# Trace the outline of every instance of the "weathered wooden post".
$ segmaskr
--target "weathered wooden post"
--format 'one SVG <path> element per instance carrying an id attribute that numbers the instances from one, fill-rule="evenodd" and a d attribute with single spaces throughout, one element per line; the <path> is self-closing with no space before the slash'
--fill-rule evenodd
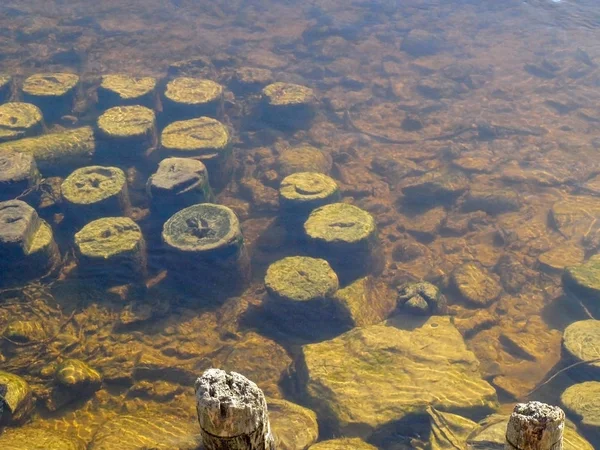
<path id="1" fill-rule="evenodd" d="M 203 445 L 206 450 L 275 450 L 274 438 L 271 432 L 265 397 L 257 385 L 243 376 L 235 372 L 228 373 L 219 369 L 208 369 L 195 383 L 197 407 Z"/>
<path id="2" fill-rule="evenodd" d="M 507 426 L 505 450 L 563 450 L 563 434 L 565 418 L 565 414 L 561 408 L 545 404 L 540 402 L 533 401 L 526 403 L 521 403 L 516 405 L 511 415 Z"/>

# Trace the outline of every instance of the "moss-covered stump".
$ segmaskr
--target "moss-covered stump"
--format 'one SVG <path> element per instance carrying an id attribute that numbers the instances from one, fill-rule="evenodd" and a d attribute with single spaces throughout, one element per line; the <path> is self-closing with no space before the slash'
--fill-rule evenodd
<path id="1" fill-rule="evenodd" d="M 493 414 L 480 421 L 466 439 L 466 448 L 470 450 L 481 449 L 505 449 L 507 425 L 510 417 L 506 415 Z M 588 441 L 581 437 L 573 425 L 567 422 L 563 434 L 563 450 L 592 450 L 594 448 Z"/>
<path id="2" fill-rule="evenodd" d="M 416 283 L 408 283 L 399 287 L 398 292 L 398 308 L 405 312 L 420 315 L 441 315 L 447 313 L 447 301 L 445 297 L 436 286 L 428 282 L 418 282 Z"/>
<path id="3" fill-rule="evenodd" d="M 163 98 L 163 109 L 168 121 L 187 119 L 200 116 L 216 116 L 221 108 L 223 97 L 223 87 L 219 84 L 213 81 L 205 79 L 186 77 L 180 77 L 172 80 L 167 84 Z"/>
<path id="4" fill-rule="evenodd" d="M 0 400 L 3 404 L 3 412 L 0 418 L 0 423 L 6 425 L 15 425 L 24 423 L 29 418 L 34 406 L 31 388 L 27 382 L 21 377 L 8 372 L 0 371 L 0 385 L 5 387 L 6 392 L 0 396 Z"/>
<path id="5" fill-rule="evenodd" d="M 377 450 L 377 447 L 375 447 L 358 438 L 342 438 L 340 439 L 334 439 L 320 442 L 311 446 L 310 446 L 308 450 L 347 450 L 351 449 L 356 450 Z"/>
<path id="6" fill-rule="evenodd" d="M 63 116 L 71 113 L 74 106 L 79 80 L 77 75 L 69 73 L 45 73 L 43 74 L 35 74 L 25 79 L 22 88 L 24 100 L 29 103 L 35 104 L 43 111 L 45 119 L 50 122 L 56 121 Z"/>
<path id="7" fill-rule="evenodd" d="M 272 318 L 277 327 L 286 333 L 312 340 L 330 336 L 338 332 L 342 325 L 339 321 L 335 304 L 332 297 L 339 287 L 338 277 L 327 261 L 322 259 L 298 256 L 285 258 L 270 265 L 267 270 L 264 282 L 268 295 L 264 305 L 265 310 Z"/>
<path id="8" fill-rule="evenodd" d="M 305 219 L 309 216 L 310 212 L 318 207 L 331 203 L 338 202 L 341 198 L 340 192 L 337 183 L 330 177 L 321 173 L 309 172 L 300 172 L 288 176 L 282 180 L 279 191 L 279 203 L 282 213 L 287 217 L 295 221 Z"/>
<path id="9" fill-rule="evenodd" d="M 144 412 L 139 412 L 131 414 L 120 415 L 104 423 L 95 433 L 91 442 L 88 446 L 88 450 L 126 450 L 148 448 L 146 449 L 169 450 L 175 449 L 182 450 L 197 450 L 200 446 L 200 430 L 197 422 L 184 419 L 160 413 Z"/>
<path id="10" fill-rule="evenodd" d="M 230 158 L 232 151 L 231 135 L 227 127 L 217 120 L 207 117 L 202 117 L 194 119 L 176 122 L 166 126 L 161 135 L 159 153 L 161 158 L 168 157 L 185 157 L 197 159 L 203 162 L 207 168 L 214 186 L 221 187 L 228 183 L 231 170 L 231 163 Z"/>
<path id="11" fill-rule="evenodd" d="M 382 260 L 378 240 L 376 224 L 371 214 L 353 205 L 342 203 L 333 203 L 314 209 L 304 224 L 304 233 L 317 255 L 327 258 L 338 275 L 344 280 L 350 280 L 366 274 L 377 274 L 382 268 Z"/>
<path id="12" fill-rule="evenodd" d="M 560 399 L 563 406 L 568 414 L 574 418 L 585 433 L 596 445 L 600 445 L 600 403 L 598 400 L 600 397 L 600 382 L 596 381 L 590 381 L 572 385 L 563 392 Z"/>
<path id="13" fill-rule="evenodd" d="M 59 175 L 67 174 L 72 170 L 90 163 L 96 149 L 94 133 L 92 127 L 83 127 L 72 130 L 16 140 L 0 144 L 0 153 L 22 153 L 32 155 L 35 159 L 39 169 L 44 176 Z"/>
<path id="14" fill-rule="evenodd" d="M 590 310 L 594 314 L 600 313 L 600 255 L 594 255 L 589 260 L 582 264 L 566 267 L 563 273 L 562 280 L 564 289 L 576 295 Z"/>
<path id="15" fill-rule="evenodd" d="M 12 95 L 13 85 L 13 80 L 11 76 L 6 74 L 0 74 L 0 103 L 6 102 L 10 99 Z"/>
<path id="16" fill-rule="evenodd" d="M 502 287 L 497 276 L 481 266 L 474 263 L 466 263 L 455 270 L 452 275 L 452 280 L 454 285 L 465 301 L 475 306 L 483 307 L 489 305 L 499 297 L 502 292 Z"/>
<path id="17" fill-rule="evenodd" d="M 43 116 L 41 110 L 36 106 L 29 103 L 15 102 L 0 104 L 0 142 L 9 141 L 26 137 L 34 136 L 40 134 L 44 128 Z"/>
<path id="18" fill-rule="evenodd" d="M 98 104 L 101 109 L 107 109 L 116 106 L 122 106 L 139 105 L 154 109 L 156 102 L 156 79 L 151 77 L 137 77 L 119 74 L 103 75 L 101 83 L 97 90 Z"/>
<path id="19" fill-rule="evenodd" d="M 577 367 L 570 369 L 569 374 L 577 379 L 597 379 L 600 374 L 600 361 L 592 362 L 600 358 L 600 320 L 589 319 L 572 323 L 564 331 L 562 343 L 562 354 L 566 364 L 580 363 Z"/>
<path id="20" fill-rule="evenodd" d="M 40 175 L 35 160 L 32 155 L 28 154 L 18 153 L 0 152 L 0 187 L 0 201 L 11 200 L 22 194 L 23 192 L 32 187 L 40 180 Z"/>
<path id="21" fill-rule="evenodd" d="M 183 286 L 189 286 L 193 289 L 204 288 L 210 290 L 217 288 L 235 291 L 243 286 L 250 276 L 250 261 L 245 246 L 238 218 L 232 210 L 224 206 L 208 203 L 192 205 L 174 214 L 163 226 L 162 239 L 167 251 L 166 262 L 172 276 L 181 281 Z"/>
<path id="22" fill-rule="evenodd" d="M 158 169 L 147 181 L 146 190 L 151 202 L 152 208 L 162 217 L 169 217 L 180 210 L 195 204 L 214 202 L 214 196 L 209 181 L 208 171 L 201 161 L 185 158 L 166 158 L 159 163 Z"/>
<path id="23" fill-rule="evenodd" d="M 133 220 L 123 217 L 107 217 L 90 222 L 75 234 L 75 246 L 79 260 L 78 265 L 79 272 L 83 278 L 89 276 L 109 284 L 123 284 L 133 281 L 137 281 L 146 274 L 146 253 L 145 242 L 139 227 Z"/>
<path id="24" fill-rule="evenodd" d="M 95 166 L 90 166 L 77 169 L 66 178 L 61 186 L 61 191 L 70 216 L 79 223 L 85 223 L 102 217 L 127 215 L 131 207 L 125 173 L 120 169 L 115 167 Z"/>
<path id="25" fill-rule="evenodd" d="M 137 161 L 151 148 L 156 146 L 157 139 L 155 114 L 153 110 L 144 106 L 135 105 L 131 106 L 116 106 L 105 111 L 97 120 L 97 141 L 98 147 L 97 156 L 103 160 L 111 162 L 118 161 L 130 162 Z"/>
<path id="26" fill-rule="evenodd" d="M 86 443 L 82 440 L 70 434 L 44 428 L 39 428 L 36 424 L 33 424 L 18 428 L 7 428 L 0 436 L 0 448 L 14 450 L 86 450 Z"/>
<path id="27" fill-rule="evenodd" d="M 301 355 L 296 365 L 300 382 L 319 416 L 336 433 L 367 438 L 375 432 L 383 433 L 388 425 L 414 415 L 423 415 L 429 406 L 445 411 L 472 417 L 487 413 L 497 407 L 496 391 L 480 376 L 478 359 L 468 349 L 459 332 L 448 317 L 433 316 L 426 320 L 409 316 L 398 316 L 381 324 L 354 329 L 330 341 L 303 346 Z"/>
<path id="28" fill-rule="evenodd" d="M 331 158 L 320 150 L 310 145 L 299 145 L 301 146 L 291 147 L 284 150 L 280 153 L 277 159 L 277 171 L 281 177 L 286 177 L 292 174 L 300 172 L 314 172 L 328 174 L 332 167 L 332 162 Z"/>
<path id="29" fill-rule="evenodd" d="M 316 98 L 313 90 L 307 87 L 290 83 L 277 82 L 267 85 L 262 91 L 262 118 L 267 122 L 279 128 L 288 129 L 295 129 L 307 127 L 314 115 L 315 111 Z"/>
<path id="30" fill-rule="evenodd" d="M 333 299 L 337 306 L 338 314 L 343 321 L 348 324 L 349 328 L 378 324 L 388 318 L 394 310 L 396 306 L 396 301 L 393 291 L 389 289 L 386 283 L 373 277 L 368 276 L 359 279 L 335 293 Z"/>
<path id="31" fill-rule="evenodd" d="M 48 224 L 41 219 L 33 208 L 24 202 L 17 200 L 12 200 L 0 203 L 0 271 L 2 275 L 0 279 L 0 284 L 10 284 L 39 277 L 45 274 L 55 266 L 60 260 L 59 250 L 54 240 L 52 231 Z"/>
<path id="32" fill-rule="evenodd" d="M 270 70 L 266 69 L 250 67 L 241 67 L 233 73 L 229 87 L 236 95 L 248 95 L 255 94 L 261 91 L 264 87 L 272 82 L 272 73 Z"/>
<path id="33" fill-rule="evenodd" d="M 279 450 L 289 450 L 304 449 L 315 442 L 318 437 L 318 426 L 316 414 L 311 410 L 290 402 L 279 399 L 267 399 L 268 410 L 271 427 L 275 440 L 275 447 Z"/>

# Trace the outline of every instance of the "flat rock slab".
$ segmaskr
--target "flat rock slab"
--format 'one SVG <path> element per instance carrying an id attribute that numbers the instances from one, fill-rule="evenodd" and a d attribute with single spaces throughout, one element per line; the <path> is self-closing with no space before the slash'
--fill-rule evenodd
<path id="1" fill-rule="evenodd" d="M 479 306 L 485 306 L 490 304 L 500 296 L 502 289 L 497 276 L 475 263 L 467 263 L 455 270 L 452 276 L 453 281 L 460 294 L 470 303 Z"/>
<path id="2" fill-rule="evenodd" d="M 565 268 L 562 279 L 563 287 L 567 290 L 572 292 L 576 295 L 591 309 L 593 313 L 600 310 L 600 255 L 594 255 L 589 260 L 582 264 L 575 265 Z"/>
<path id="3" fill-rule="evenodd" d="M 490 411 L 497 406 L 496 391 L 479 374 L 479 363 L 474 354 L 468 350 L 462 337 L 448 317 L 433 317 L 426 319 L 399 316 L 381 324 L 352 330 L 332 340 L 304 346 L 297 366 L 300 378 L 314 407 L 327 422 L 341 433 L 367 437 L 379 428 L 413 414 L 423 414 L 429 405 L 438 409 L 472 416 Z"/>
<path id="4" fill-rule="evenodd" d="M 575 369 L 571 369 L 571 373 L 575 372 L 582 375 L 586 374 L 597 377 L 600 372 L 600 361 L 597 361 L 600 356 L 600 320 L 589 319 L 572 323 L 565 330 L 563 336 L 563 356 L 570 362 L 574 363 L 589 362 Z"/>
<path id="5" fill-rule="evenodd" d="M 595 197 L 575 196 L 555 203 L 551 209 L 551 218 L 554 226 L 561 234 L 570 239 L 578 239 L 586 236 L 600 216 L 600 198 Z"/>
<path id="6" fill-rule="evenodd" d="M 581 421 L 581 426 L 596 436 L 596 440 L 600 440 L 600 382 L 595 381 L 591 381 L 573 385 L 566 389 L 561 396 L 561 402 L 568 413 L 574 416 Z"/>
<path id="7" fill-rule="evenodd" d="M 318 437 L 318 426 L 316 414 L 311 410 L 290 402 L 279 399 L 267 399 L 269 419 L 275 440 L 277 450 L 290 450 L 305 449 L 316 441 Z"/>
<path id="8" fill-rule="evenodd" d="M 0 436 L 0 448 L 8 450 L 86 450 L 86 446 L 84 441 L 78 438 L 65 433 L 38 428 L 34 426 L 28 426 L 20 428 L 7 428 Z"/>

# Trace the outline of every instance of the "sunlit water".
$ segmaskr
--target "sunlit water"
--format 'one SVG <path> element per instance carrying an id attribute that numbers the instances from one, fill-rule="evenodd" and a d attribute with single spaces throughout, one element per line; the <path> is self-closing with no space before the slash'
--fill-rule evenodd
<path id="1" fill-rule="evenodd" d="M 497 391 L 501 412 L 509 411 L 517 400 L 538 399 L 557 404 L 562 391 L 575 382 L 566 373 L 527 397 L 561 366 L 561 333 L 570 323 L 588 318 L 590 314 L 575 297 L 564 295 L 560 278 L 564 265 L 581 263 L 598 249 L 592 243 L 600 210 L 600 156 L 600 6 L 592 1 L 559 0 L 503 1 L 244 1 L 160 0 L 138 1 L 5 1 L 0 6 L 0 71 L 15 78 L 13 100 L 22 100 L 21 85 L 28 75 L 45 72 L 71 72 L 81 76 L 74 110 L 64 117 L 46 123 L 48 133 L 95 124 L 102 111 L 95 94 L 102 75 L 116 73 L 157 78 L 159 99 L 167 82 L 179 74 L 208 78 L 225 86 L 224 101 L 214 115 L 232 131 L 233 151 L 225 171 L 208 175 L 218 202 L 231 208 L 239 217 L 252 273 L 248 279 L 207 279 L 204 268 L 168 266 L 160 233 L 166 218 L 151 209 L 145 184 L 159 161 L 141 153 L 138 159 L 89 161 L 119 167 L 126 172 L 131 206 L 127 213 L 140 226 L 146 243 L 147 271 L 132 285 L 88 278 L 74 250 L 74 235 L 84 226 L 68 211 L 56 188 L 63 180 L 43 171 L 41 184 L 22 196 L 51 226 L 62 257 L 57 269 L 37 280 L 17 283 L 4 271 L 0 318 L 0 331 L 20 320 L 42 327 L 20 344 L 4 338 L 0 352 L 0 369 L 23 376 L 32 386 L 36 406 L 30 426 L 75 434 L 89 444 L 101 423 L 120 414 L 149 409 L 194 422 L 193 380 L 211 366 L 238 371 L 257 383 L 267 396 L 312 406 L 294 370 L 303 344 L 334 338 L 348 328 L 337 323 L 301 323 L 296 333 L 262 315 L 266 267 L 287 256 L 336 256 L 313 251 L 304 241 L 296 223 L 279 212 L 278 188 L 285 175 L 281 156 L 286 148 L 307 144 L 320 149 L 326 162 L 322 167 L 339 184 L 341 199 L 373 214 L 378 230 L 378 263 L 366 263 L 374 278 L 392 291 L 405 282 L 427 280 L 439 287 L 448 299 L 448 313 L 479 362 L 481 377 Z M 262 83 L 279 81 L 311 87 L 316 95 L 315 117 L 292 128 L 261 115 L 259 93 L 235 88 L 236 71 L 247 67 L 264 69 Z M 85 398 L 60 399 L 51 367 L 69 357 L 85 361 L 103 376 L 102 388 Z M 379 448 L 417 448 L 429 439 L 420 415 L 368 437 Z M 499 291 L 481 303 L 469 301 L 457 285 L 456 272 L 473 262 L 482 276 L 474 285 L 491 282 Z M 407 189 L 435 174 L 460 177 L 448 190 L 423 199 Z M 319 412 L 321 441 L 344 434 Z M 181 117 L 168 115 L 159 102 L 151 105 L 157 112 L 158 131 Z M 556 204 L 567 205 L 566 220 L 558 225 L 551 212 Z M 339 273 L 342 288 L 365 273 Z M 567 209 L 582 199 L 586 203 L 584 215 Z M 195 60 L 177 72 L 172 64 L 191 59 Z M 469 418 L 480 421 L 485 414 L 471 413 Z M 359 426 L 348 434 L 366 435 Z M 407 314 L 392 308 L 384 315 Z"/>

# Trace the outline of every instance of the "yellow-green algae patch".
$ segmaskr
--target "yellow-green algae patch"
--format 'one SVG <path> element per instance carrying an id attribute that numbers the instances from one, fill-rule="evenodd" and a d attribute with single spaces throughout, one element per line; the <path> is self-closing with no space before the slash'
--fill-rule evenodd
<path id="1" fill-rule="evenodd" d="M 339 285 L 338 277 L 326 260 L 315 258 L 297 256 L 285 258 L 270 265 L 265 276 L 265 286 L 269 294 L 277 298 L 296 301 L 307 301 L 329 297 L 338 289 Z"/>
<path id="2" fill-rule="evenodd" d="M 120 169 L 115 167 L 93 166 L 78 169 L 68 176 L 62 184 L 61 188 L 63 196 L 67 201 L 74 204 L 87 205 L 99 202 L 106 199 L 120 194 L 126 184 L 126 177 L 124 172 Z"/>
<path id="3" fill-rule="evenodd" d="M 41 132 L 43 128 L 43 116 L 41 110 L 33 104 L 20 102 L 11 102 L 0 105 L 0 141 L 12 140 L 37 134 Z"/>
<path id="4" fill-rule="evenodd" d="M 65 95 L 75 88 L 80 79 L 77 75 L 69 73 L 47 73 L 45 74 L 36 74 L 26 78 L 23 84 L 23 92 L 28 95 L 39 97 L 52 97 Z"/>
<path id="5" fill-rule="evenodd" d="M 138 225 L 129 218 L 121 217 L 108 217 L 93 221 L 88 224 L 81 230 L 75 234 L 75 243 L 82 255 L 96 259 L 109 259 L 115 256 L 123 254 L 137 252 L 143 240 L 141 231 Z"/>
<path id="6" fill-rule="evenodd" d="M 335 203 L 319 207 L 311 213 L 304 225 L 305 233 L 312 239 L 328 243 L 348 243 L 352 244 L 370 240 L 376 235 L 376 224 L 373 216 L 369 213 L 353 205 L 342 203 Z"/>
<path id="7" fill-rule="evenodd" d="M 156 87 L 156 80 L 151 77 L 134 77 L 126 75 L 117 74 L 103 75 L 100 87 L 116 94 L 122 99 L 125 100 L 135 99 L 150 94 Z"/>
<path id="8" fill-rule="evenodd" d="M 186 77 L 180 77 L 169 82 L 166 87 L 165 97 L 173 102 L 186 105 L 200 105 L 216 101 L 223 95 L 223 87 L 219 84 L 211 80 Z"/>
<path id="9" fill-rule="evenodd" d="M 301 105 L 311 103 L 314 99 L 314 93 L 312 89 L 307 87 L 296 84 L 279 82 L 275 82 L 265 87 L 262 92 L 268 104 L 274 106 L 284 106 Z"/>
<path id="10" fill-rule="evenodd" d="M 189 155 L 188 156 L 202 155 L 222 152 L 228 149 L 231 139 L 227 127 L 217 120 L 207 117 L 201 117 L 199 118 L 175 122 L 167 126 L 163 131 L 161 137 L 161 148 L 175 156 Z"/>
<path id="11" fill-rule="evenodd" d="M 152 132 L 155 124 L 155 112 L 147 107 L 134 105 L 135 106 L 119 106 L 111 108 L 106 111 L 99 117 L 97 122 L 100 132 L 109 137 L 115 137 L 126 138 L 142 136 L 146 135 Z"/>

